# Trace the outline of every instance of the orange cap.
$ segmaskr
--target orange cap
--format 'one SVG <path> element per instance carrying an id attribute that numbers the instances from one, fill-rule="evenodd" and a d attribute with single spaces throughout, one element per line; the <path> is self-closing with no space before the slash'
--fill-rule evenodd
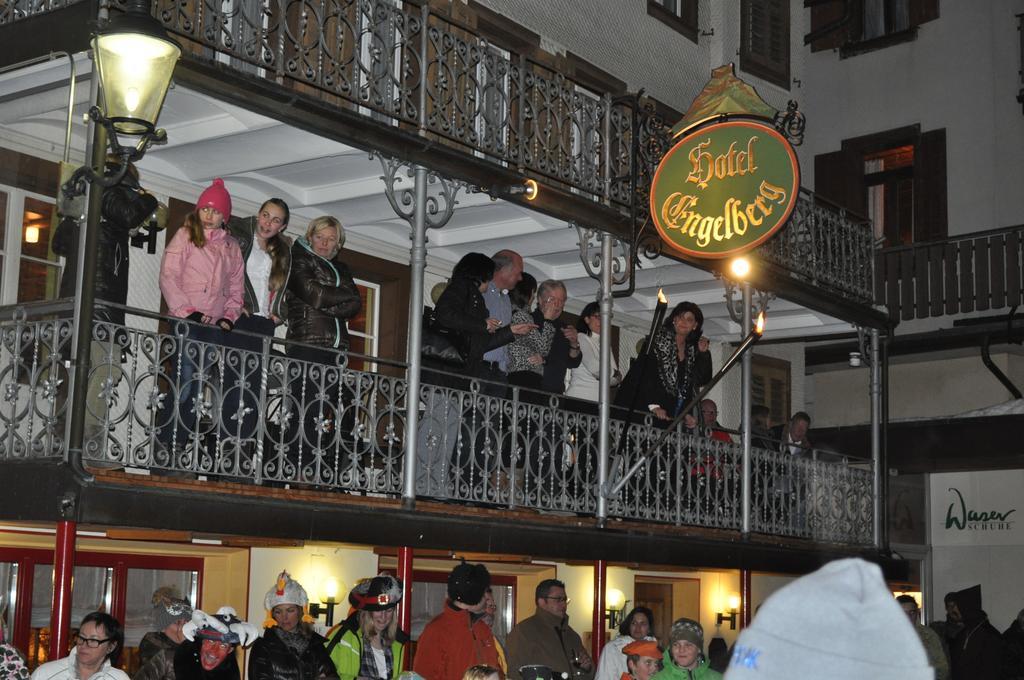
<path id="1" fill-rule="evenodd" d="M 659 649 L 656 641 L 652 640 L 638 640 L 630 643 L 622 648 L 622 653 L 626 655 L 634 655 L 658 659 L 662 659 L 662 654 Z"/>

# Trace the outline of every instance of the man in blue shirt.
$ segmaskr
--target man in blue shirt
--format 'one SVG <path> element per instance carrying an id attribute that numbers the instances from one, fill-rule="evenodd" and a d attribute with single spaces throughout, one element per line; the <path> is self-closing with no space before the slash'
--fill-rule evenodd
<path id="1" fill-rule="evenodd" d="M 522 277 L 523 269 L 523 258 L 516 252 L 503 249 L 491 256 L 495 263 L 495 272 L 487 290 L 483 295 L 490 317 L 500 320 L 502 325 L 507 325 L 511 322 L 512 310 L 508 292 L 518 284 Z M 507 384 L 508 361 L 507 346 L 501 346 L 485 353 L 481 367 L 481 377 L 489 381 L 503 384 Z M 491 386 L 492 390 L 485 386 L 484 392 L 503 396 L 503 391 Z"/>

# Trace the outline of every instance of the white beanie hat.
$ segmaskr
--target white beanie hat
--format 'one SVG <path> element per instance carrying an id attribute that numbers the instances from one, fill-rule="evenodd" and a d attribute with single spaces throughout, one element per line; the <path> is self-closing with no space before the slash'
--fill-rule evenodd
<path id="1" fill-rule="evenodd" d="M 769 597 L 760 609 L 751 625 L 739 635 L 725 676 L 726 680 L 790 680 L 795 677 L 837 680 L 934 680 L 934 673 L 917 633 L 887 588 L 878 566 L 859 559 L 845 559 L 831 562 L 815 572 L 795 580 Z"/>

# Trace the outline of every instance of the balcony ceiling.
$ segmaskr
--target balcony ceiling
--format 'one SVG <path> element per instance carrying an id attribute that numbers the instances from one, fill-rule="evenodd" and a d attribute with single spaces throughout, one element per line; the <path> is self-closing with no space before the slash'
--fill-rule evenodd
<path id="1" fill-rule="evenodd" d="M 191 199 L 214 177 L 224 178 L 234 198 L 236 214 L 252 214 L 266 196 L 282 196 L 292 208 L 295 234 L 313 217 L 330 213 L 339 217 L 350 234 L 346 248 L 401 262 L 408 261 L 409 226 L 395 214 L 385 196 L 381 164 L 363 151 L 178 86 L 169 93 L 159 123 L 168 131 L 168 144 L 151 149 L 139 165 L 144 185 L 156 193 Z M 428 269 L 443 275 L 467 251 L 490 253 L 502 248 L 513 248 L 525 257 L 527 270 L 540 279 L 555 278 L 565 281 L 570 299 L 567 308 L 576 313 L 595 296 L 598 282 L 588 277 L 581 261 L 576 230 L 561 221 L 513 203 L 461 191 L 454 216 L 444 228 L 428 232 Z M 65 60 L 0 75 L 0 145 L 56 160 L 61 157 L 66 117 L 68 70 Z M 618 323 L 643 328 L 649 324 L 658 288 L 663 286 L 672 303 L 689 299 L 701 305 L 706 317 L 705 333 L 716 340 L 735 339 L 739 328 L 728 318 L 722 284 L 705 271 L 665 258 L 643 261 L 633 296 L 614 300 Z M 775 300 L 770 305 L 769 338 L 849 332 L 850 324 L 784 300 Z M 71 157 L 78 164 L 84 156 L 86 127 L 80 122 L 88 107 L 89 79 L 78 76 Z M 88 74 L 90 62 L 79 54 L 78 72 Z"/>

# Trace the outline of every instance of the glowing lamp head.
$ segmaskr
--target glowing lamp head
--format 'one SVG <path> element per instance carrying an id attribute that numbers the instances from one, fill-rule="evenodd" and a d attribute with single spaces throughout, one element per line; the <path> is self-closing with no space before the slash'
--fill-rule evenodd
<path id="1" fill-rule="evenodd" d="M 740 601 L 739 596 L 735 595 L 731 595 L 728 599 L 728 605 L 730 611 L 735 611 L 739 609 Z"/>
<path id="2" fill-rule="evenodd" d="M 730 270 L 734 278 L 744 281 L 749 274 L 751 269 L 750 261 L 744 257 L 737 257 L 730 262 Z"/>
<path id="3" fill-rule="evenodd" d="M 119 134 L 141 135 L 154 130 L 181 50 L 179 45 L 168 37 L 160 23 L 151 15 L 148 0 L 129 0 L 124 14 L 115 17 L 94 36 L 92 45 L 103 94 L 104 114 L 112 123 Z"/>
<path id="4" fill-rule="evenodd" d="M 766 317 L 763 311 L 758 314 L 758 316 L 755 325 L 754 330 L 757 335 L 762 335 L 764 330 Z"/>
<path id="5" fill-rule="evenodd" d="M 35 244 L 39 242 L 40 234 L 40 230 L 38 226 L 31 225 L 25 227 L 24 239 L 27 244 Z"/>
<path id="6" fill-rule="evenodd" d="M 624 594 L 620 589 L 612 588 L 606 592 L 606 607 L 611 610 L 619 610 L 623 608 L 625 604 L 625 598 Z"/>
<path id="7" fill-rule="evenodd" d="M 337 601 L 339 590 L 339 583 L 335 578 L 331 577 L 324 582 L 322 594 L 323 598 L 322 602 L 327 602 L 329 603 Z"/>
<path id="8" fill-rule="evenodd" d="M 525 190 L 524 195 L 527 201 L 531 201 L 535 200 L 539 193 L 539 186 L 536 180 L 527 178 L 524 182 Z"/>

